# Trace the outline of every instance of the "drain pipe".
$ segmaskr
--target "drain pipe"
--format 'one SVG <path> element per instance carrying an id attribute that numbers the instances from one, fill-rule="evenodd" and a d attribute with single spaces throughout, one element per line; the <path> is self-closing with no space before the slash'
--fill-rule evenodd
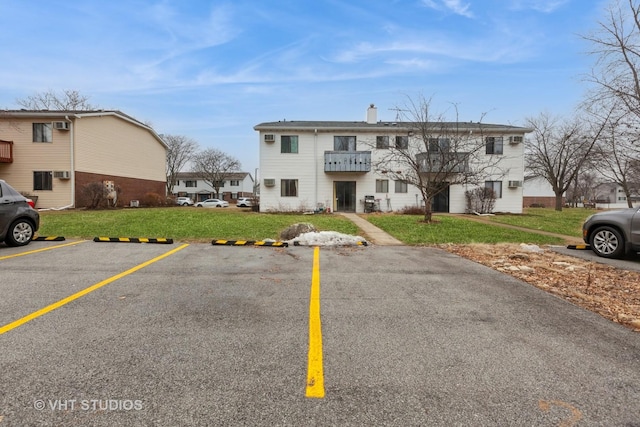
<path id="1" fill-rule="evenodd" d="M 318 169 L 317 148 L 317 144 L 318 132 L 317 127 L 314 131 L 314 171 L 315 175 L 314 180 L 314 212 L 318 207 Z"/>
<path id="2" fill-rule="evenodd" d="M 69 123 L 70 128 L 69 133 L 70 131 L 70 178 L 71 196 L 70 203 L 69 207 L 75 207 L 75 143 L 75 134 L 74 123 L 67 114 L 64 119 Z"/>

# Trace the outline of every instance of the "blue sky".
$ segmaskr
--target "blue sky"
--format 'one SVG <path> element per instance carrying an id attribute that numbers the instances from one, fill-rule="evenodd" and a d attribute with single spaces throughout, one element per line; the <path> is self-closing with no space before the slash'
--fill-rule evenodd
<path id="1" fill-rule="evenodd" d="M 395 120 L 393 108 L 418 95 L 430 96 L 437 111 L 450 111 L 455 103 L 462 119 L 492 123 L 522 125 L 525 118 L 546 111 L 556 114 L 570 114 L 587 88 L 581 76 L 589 71 L 594 59 L 586 54 L 590 46 L 578 36 L 595 29 L 608 2 L 604 0 L 242 0 L 220 1 L 180 0 L 147 1 L 137 0 L 0 0 L 0 109 L 17 109 L 16 99 L 49 90 L 74 89 L 90 97 L 89 102 L 103 109 L 117 109 L 155 127 L 156 132 L 188 136 L 204 147 L 215 147 L 241 160 L 243 170 L 253 173 L 258 164 L 258 136 L 252 127 L 261 122 L 285 120 L 364 120 L 369 103 L 377 105 L 379 120 Z"/>

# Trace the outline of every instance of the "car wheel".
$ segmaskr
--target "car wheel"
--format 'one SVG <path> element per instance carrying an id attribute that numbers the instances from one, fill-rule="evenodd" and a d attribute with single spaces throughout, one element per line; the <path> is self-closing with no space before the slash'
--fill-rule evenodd
<path id="1" fill-rule="evenodd" d="M 599 256 L 606 258 L 620 258 L 624 256 L 625 250 L 625 244 L 624 239 L 619 231 L 612 227 L 604 226 L 595 230 L 590 237 L 590 244 L 593 251 Z"/>
<path id="2" fill-rule="evenodd" d="M 32 239 L 34 235 L 34 231 L 33 226 L 28 220 L 20 219 L 12 223 L 7 234 L 6 239 L 6 244 L 10 246 L 23 246 L 28 244 Z"/>

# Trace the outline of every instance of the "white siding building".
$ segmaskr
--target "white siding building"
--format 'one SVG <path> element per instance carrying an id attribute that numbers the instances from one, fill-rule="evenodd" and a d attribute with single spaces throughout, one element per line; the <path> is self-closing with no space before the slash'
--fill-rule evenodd
<path id="1" fill-rule="evenodd" d="M 190 172 L 179 172 L 176 177 L 176 182 L 174 183 L 173 192 L 175 196 L 184 196 L 192 198 L 196 202 L 217 197 L 227 201 L 232 201 L 242 197 L 249 197 L 253 196 L 254 188 L 254 180 L 250 173 L 244 172 L 235 172 L 228 174 L 228 178 L 221 184 L 219 196 L 215 194 L 215 189 L 196 173 Z"/>
<path id="2" fill-rule="evenodd" d="M 265 122 L 253 127 L 259 134 L 260 174 L 260 210 L 264 212 L 273 211 L 305 211 L 323 207 L 332 211 L 365 212 L 365 196 L 372 196 L 377 200 L 382 211 L 400 210 L 409 206 L 422 206 L 422 199 L 418 189 L 401 181 L 390 180 L 388 176 L 375 170 L 376 163 L 384 154 L 385 147 L 379 148 L 376 141 L 388 141 L 392 144 L 424 144 L 414 133 L 415 127 L 408 123 L 378 122 L 376 108 L 372 105 L 367 112 L 367 119 L 361 122 L 293 121 Z M 524 136 L 530 129 L 512 126 L 471 123 L 451 123 L 458 131 L 470 135 L 479 135 L 476 144 L 486 144 L 487 159 L 491 158 L 496 166 L 494 176 L 489 176 L 479 184 L 451 185 L 435 198 L 433 208 L 435 212 L 465 213 L 466 207 L 465 192 L 479 186 L 492 187 L 497 194 L 494 212 L 522 213 L 523 204 L 522 183 L 524 179 Z"/>

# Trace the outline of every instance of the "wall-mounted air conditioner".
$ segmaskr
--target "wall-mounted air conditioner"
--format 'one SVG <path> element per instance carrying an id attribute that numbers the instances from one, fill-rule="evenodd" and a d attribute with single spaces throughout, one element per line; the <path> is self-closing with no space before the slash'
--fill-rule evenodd
<path id="1" fill-rule="evenodd" d="M 264 141 L 268 143 L 271 143 L 275 141 L 275 135 L 273 134 L 265 134 L 264 137 Z"/>
<path id="2" fill-rule="evenodd" d="M 264 179 L 264 183 L 265 187 L 271 187 L 275 186 L 275 179 Z"/>
<path id="3" fill-rule="evenodd" d="M 508 187 L 511 188 L 515 188 L 522 187 L 522 181 L 509 181 L 508 183 Z"/>
<path id="4" fill-rule="evenodd" d="M 58 122 L 53 122 L 53 128 L 59 130 L 69 130 L 69 122 L 63 121 L 56 121 Z"/>
<path id="5" fill-rule="evenodd" d="M 521 136 L 510 136 L 509 139 L 509 143 L 514 144 L 519 144 L 523 142 L 523 137 Z"/>
<path id="6" fill-rule="evenodd" d="M 70 179 L 70 172 L 68 171 L 54 171 L 54 178 L 65 179 Z"/>

